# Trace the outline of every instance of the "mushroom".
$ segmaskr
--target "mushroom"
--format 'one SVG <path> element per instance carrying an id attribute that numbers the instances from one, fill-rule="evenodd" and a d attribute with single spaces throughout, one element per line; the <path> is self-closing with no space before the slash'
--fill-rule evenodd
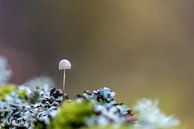
<path id="1" fill-rule="evenodd" d="M 62 88 L 63 98 L 64 100 L 65 94 L 65 82 L 66 78 L 65 80 L 66 76 L 66 71 L 67 69 L 71 69 L 71 65 L 70 61 L 69 61 L 66 59 L 62 59 L 59 63 L 59 70 L 63 70 L 64 71 L 63 76 L 63 83 Z"/>

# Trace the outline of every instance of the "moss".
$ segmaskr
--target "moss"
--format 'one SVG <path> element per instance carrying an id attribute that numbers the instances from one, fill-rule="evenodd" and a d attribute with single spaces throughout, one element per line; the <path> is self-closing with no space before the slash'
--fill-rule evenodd
<path id="1" fill-rule="evenodd" d="M 31 97 L 30 97 L 28 101 L 33 104 L 37 103 L 39 100 L 41 96 L 39 92 L 37 91 L 33 93 Z"/>
<path id="2" fill-rule="evenodd" d="M 49 129 L 73 129 L 83 127 L 85 122 L 85 118 L 89 117 L 94 114 L 93 107 L 93 103 L 89 102 L 83 102 L 79 103 L 75 101 L 65 101 L 62 105 L 58 114 L 54 120 L 52 121 L 50 126 Z"/>
<path id="3" fill-rule="evenodd" d="M 105 127 L 99 126 L 94 126 L 86 128 L 82 128 L 85 129 L 131 129 L 133 128 L 128 125 L 119 125 L 121 126 L 113 125 L 109 125 L 107 126 L 103 126 Z"/>
<path id="4" fill-rule="evenodd" d="M 25 98 L 27 93 L 27 91 L 25 90 L 18 90 L 18 94 L 20 98 Z"/>
<path id="5" fill-rule="evenodd" d="M 34 125 L 34 129 L 46 129 L 47 128 L 45 124 L 41 122 L 35 122 Z"/>
<path id="6" fill-rule="evenodd" d="M 5 97 L 16 89 L 16 86 L 14 85 L 0 85 L 0 100 L 6 99 L 5 98 Z"/>

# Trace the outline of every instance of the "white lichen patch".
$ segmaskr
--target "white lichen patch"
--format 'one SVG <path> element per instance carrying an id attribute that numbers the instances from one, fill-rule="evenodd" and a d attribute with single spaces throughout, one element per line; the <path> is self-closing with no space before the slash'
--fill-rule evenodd
<path id="1" fill-rule="evenodd" d="M 6 84 L 11 77 L 12 73 L 12 72 L 8 66 L 8 63 L 6 58 L 1 56 L 0 57 L 0 84 Z"/>
<path id="2" fill-rule="evenodd" d="M 158 129 L 171 128 L 171 127 L 179 125 L 180 121 L 173 116 L 168 116 L 161 112 L 158 106 L 158 101 L 156 100 L 153 101 L 148 99 L 143 99 L 139 101 L 133 109 L 134 111 L 138 113 L 138 119 L 137 117 L 139 124 L 138 122 L 137 128 L 146 129 Z"/>
<path id="3" fill-rule="evenodd" d="M 42 89 L 43 88 L 44 89 L 48 89 L 54 87 L 55 83 L 53 79 L 47 76 L 38 76 L 40 77 L 36 77 L 30 80 L 23 84 L 21 85 L 29 87 L 31 90 Z"/>

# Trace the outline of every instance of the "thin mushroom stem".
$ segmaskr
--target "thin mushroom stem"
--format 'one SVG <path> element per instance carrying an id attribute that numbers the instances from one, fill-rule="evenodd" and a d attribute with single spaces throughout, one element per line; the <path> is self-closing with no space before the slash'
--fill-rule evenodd
<path id="1" fill-rule="evenodd" d="M 66 70 L 64 70 L 63 75 L 63 83 L 62 87 L 63 99 L 64 101 L 65 95 L 65 89 L 66 77 Z"/>

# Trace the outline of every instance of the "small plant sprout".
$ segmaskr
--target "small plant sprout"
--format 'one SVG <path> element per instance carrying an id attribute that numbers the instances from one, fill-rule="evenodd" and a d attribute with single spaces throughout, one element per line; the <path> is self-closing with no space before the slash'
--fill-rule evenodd
<path id="1" fill-rule="evenodd" d="M 66 59 L 62 59 L 59 63 L 59 70 L 63 70 L 64 71 L 63 76 L 63 85 L 62 86 L 63 98 L 64 100 L 65 94 L 65 85 L 66 75 L 66 71 L 67 69 L 71 69 L 71 65 L 70 61 L 69 61 Z"/>

